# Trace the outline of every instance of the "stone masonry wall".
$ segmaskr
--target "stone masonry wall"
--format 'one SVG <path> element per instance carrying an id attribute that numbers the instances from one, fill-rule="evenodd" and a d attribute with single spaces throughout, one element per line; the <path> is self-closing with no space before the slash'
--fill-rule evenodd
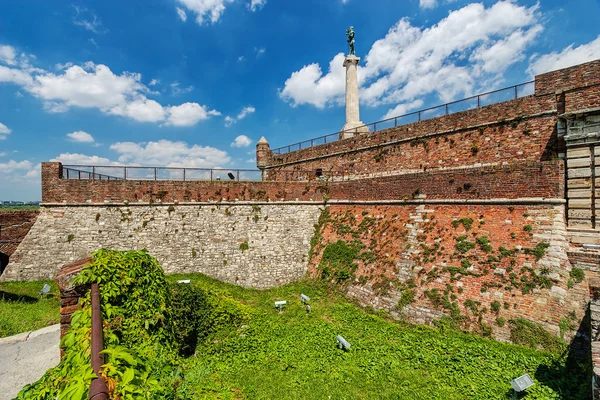
<path id="1" fill-rule="evenodd" d="M 249 287 L 264 288 L 283 284 L 302 277 L 306 273 L 309 243 L 319 211 L 318 205 L 267 204 L 243 205 L 216 205 L 172 205 L 120 206 L 72 206 L 42 207 L 37 221 L 12 257 L 1 279 L 8 280 L 29 280 L 55 277 L 58 265 L 65 264 L 87 256 L 101 247 L 117 249 L 147 249 L 151 255 L 157 258 L 167 273 L 202 272 L 217 279 Z"/>
<path id="2" fill-rule="evenodd" d="M 348 296 L 357 298 L 362 305 L 386 310 L 393 315 L 417 323 L 430 323 L 444 315 L 451 315 L 462 328 L 484 332 L 489 326 L 494 337 L 507 342 L 510 338 L 510 320 L 521 317 L 538 323 L 557 336 L 573 337 L 574 331 L 560 332 L 561 319 L 576 325 L 583 319 L 589 299 L 587 278 L 578 283 L 570 277 L 571 264 L 567 257 L 568 243 L 562 205 L 422 205 L 370 205 L 330 205 L 328 214 L 320 218 L 319 233 L 313 243 L 309 272 L 313 276 L 323 276 L 323 256 L 328 246 L 340 240 L 361 250 L 355 261 L 357 268 L 347 287 Z M 413 291 L 414 300 L 400 305 L 403 291 Z M 335 279 L 335 273 L 330 271 L 331 279 Z"/>

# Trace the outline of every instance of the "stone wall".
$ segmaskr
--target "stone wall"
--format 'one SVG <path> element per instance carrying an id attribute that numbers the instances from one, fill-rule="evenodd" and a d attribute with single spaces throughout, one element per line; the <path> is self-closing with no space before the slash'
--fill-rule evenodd
<path id="1" fill-rule="evenodd" d="M 583 320 L 589 299 L 587 277 L 580 283 L 570 277 L 572 267 L 567 254 L 568 248 L 563 205 L 457 205 L 424 204 L 420 205 L 330 205 L 328 216 L 320 218 L 320 228 L 309 265 L 310 275 L 323 276 L 323 257 L 326 247 L 341 240 L 362 249 L 355 261 L 357 268 L 347 287 L 348 296 L 357 298 L 362 305 L 386 310 L 393 315 L 417 323 L 430 323 L 444 315 L 452 316 L 462 328 L 483 332 L 490 326 L 494 337 L 501 340 L 510 340 L 510 320 L 522 317 L 536 322 L 557 336 L 573 337 L 576 331 L 560 332 L 560 325 L 563 318 L 571 325 Z M 415 299 L 402 306 L 399 302 L 404 291 L 412 291 Z"/>
<path id="2" fill-rule="evenodd" d="M 37 221 L 12 257 L 2 279 L 7 280 L 29 280 L 55 277 L 58 265 L 69 263 L 86 256 L 102 247 L 117 249 L 147 249 L 152 256 L 156 257 L 167 273 L 202 272 L 217 279 L 245 286 L 260 288 L 280 285 L 302 277 L 306 273 L 309 243 L 313 233 L 313 226 L 319 214 L 319 205 L 263 204 L 249 204 L 110 206 L 66 206 L 42 207 Z"/>

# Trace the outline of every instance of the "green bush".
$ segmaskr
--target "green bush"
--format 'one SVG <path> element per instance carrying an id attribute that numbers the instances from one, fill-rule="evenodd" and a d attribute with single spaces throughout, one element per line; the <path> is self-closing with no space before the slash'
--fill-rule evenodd
<path id="1" fill-rule="evenodd" d="M 585 276 L 585 273 L 581 268 L 575 267 L 570 271 L 570 277 L 577 283 L 578 283 L 584 280 Z"/>
<path id="2" fill-rule="evenodd" d="M 171 308 L 172 320 L 175 330 L 175 338 L 179 346 L 179 353 L 183 356 L 189 356 L 194 354 L 197 344 L 202 342 L 208 335 L 212 328 L 212 315 L 208 299 L 204 291 L 198 287 L 188 284 L 182 284 L 178 283 L 170 285 L 172 300 Z"/>

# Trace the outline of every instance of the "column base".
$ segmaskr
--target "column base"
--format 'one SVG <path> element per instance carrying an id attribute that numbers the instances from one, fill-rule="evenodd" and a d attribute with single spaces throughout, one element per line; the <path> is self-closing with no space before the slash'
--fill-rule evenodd
<path id="1" fill-rule="evenodd" d="M 342 129 L 339 134 L 339 139 L 345 139 L 360 135 L 361 134 L 366 134 L 370 133 L 369 127 L 364 125 L 362 121 L 346 123 Z"/>

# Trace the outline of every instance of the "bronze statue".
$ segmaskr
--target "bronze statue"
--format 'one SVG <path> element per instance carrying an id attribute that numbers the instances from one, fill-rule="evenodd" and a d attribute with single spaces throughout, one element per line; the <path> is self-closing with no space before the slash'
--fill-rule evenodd
<path id="1" fill-rule="evenodd" d="M 355 33 L 352 25 L 350 28 L 346 30 L 347 40 L 349 47 L 349 55 L 355 55 L 355 41 L 354 39 Z"/>

